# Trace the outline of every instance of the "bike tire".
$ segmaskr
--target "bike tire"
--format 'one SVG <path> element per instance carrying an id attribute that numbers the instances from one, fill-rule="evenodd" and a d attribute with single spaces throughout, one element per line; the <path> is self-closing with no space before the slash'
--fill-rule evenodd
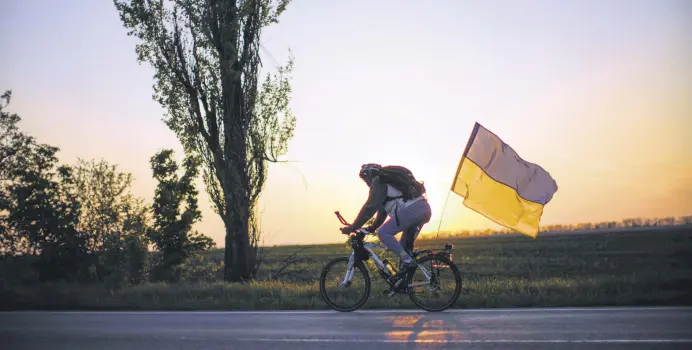
<path id="1" fill-rule="evenodd" d="M 339 305 L 334 301 L 328 297 L 325 286 L 327 274 L 334 265 L 340 262 L 345 262 L 348 264 L 349 257 L 340 257 L 332 260 L 326 264 L 321 273 L 320 280 L 320 292 L 323 299 L 328 306 L 336 311 L 345 312 L 350 312 L 358 309 L 363 306 L 370 296 L 371 290 L 371 283 L 369 273 L 362 261 L 359 261 L 353 266 L 362 273 L 365 284 L 365 292 L 362 298 L 355 304 L 349 307 L 346 307 Z"/>
<path id="2" fill-rule="evenodd" d="M 455 279 L 455 290 L 453 295 L 449 302 L 441 307 L 435 308 L 429 307 L 421 303 L 411 291 L 408 291 L 408 294 L 413 303 L 423 310 L 430 312 L 439 312 L 447 309 L 456 303 L 461 293 L 462 287 L 462 277 L 457 265 L 453 263 L 453 261 L 442 255 L 436 254 L 429 254 L 431 255 L 426 255 L 417 260 L 418 265 L 431 260 L 435 260 L 443 262 L 449 265 L 449 267 L 453 274 Z M 406 285 L 411 285 L 413 277 L 418 267 L 416 267 L 406 278 Z"/>

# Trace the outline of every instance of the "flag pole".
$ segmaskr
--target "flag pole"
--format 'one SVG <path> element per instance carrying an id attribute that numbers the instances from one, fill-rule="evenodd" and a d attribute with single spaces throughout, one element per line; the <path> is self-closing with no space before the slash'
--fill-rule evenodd
<path id="1" fill-rule="evenodd" d="M 469 138 L 459 163 L 453 180 L 450 188 L 448 191 L 446 200 L 442 210 L 441 217 L 438 226 L 437 234 L 436 235 L 436 239 L 438 238 L 441 225 L 444 214 L 447 204 L 449 197 L 454 190 L 455 185 L 459 175 L 464 160 L 467 156 L 474 139 L 478 131 L 481 126 L 478 122 L 475 122 L 472 131 L 469 136 Z"/>
<path id="2" fill-rule="evenodd" d="M 442 221 L 447 204 L 449 198 L 452 191 L 450 190 L 449 190 L 444 204 L 438 226 L 436 237 L 436 239 L 438 238 L 441 226 Z"/>

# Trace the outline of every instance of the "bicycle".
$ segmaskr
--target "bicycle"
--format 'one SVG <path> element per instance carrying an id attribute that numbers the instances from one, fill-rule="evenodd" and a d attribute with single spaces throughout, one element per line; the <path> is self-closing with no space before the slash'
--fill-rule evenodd
<path id="1" fill-rule="evenodd" d="M 321 273 L 320 280 L 320 292 L 327 305 L 332 309 L 343 312 L 348 312 L 356 310 L 363 306 L 371 294 L 371 286 L 370 273 L 363 262 L 371 259 L 378 270 L 380 276 L 387 283 L 388 288 L 384 293 L 390 298 L 396 294 L 406 294 L 417 306 L 426 311 L 437 312 L 445 310 L 453 305 L 460 296 L 462 285 L 462 279 L 457 265 L 452 261 L 453 253 L 453 244 L 447 243 L 443 248 L 436 251 L 430 250 L 407 250 L 417 263 L 406 271 L 397 271 L 387 259 L 382 260 L 372 249 L 389 249 L 383 245 L 363 241 L 366 236 L 375 234 L 361 228 L 350 234 L 348 244 L 351 249 L 351 254 L 347 257 L 337 257 L 326 264 Z M 440 270 L 448 270 L 453 274 L 454 278 L 452 297 L 445 303 L 438 307 L 428 306 L 422 302 L 414 291 L 415 287 L 426 287 L 434 292 L 441 291 Z M 346 263 L 346 270 L 339 284 L 339 292 L 336 297 L 330 297 L 327 292 L 327 275 L 338 263 Z M 353 281 L 357 271 L 361 272 L 364 294 L 351 305 L 341 305 L 346 290 L 360 284 Z M 418 270 L 424 274 L 423 282 L 413 283 L 413 277 Z M 335 214 L 343 225 L 349 225 L 337 210 Z M 424 266 L 427 261 L 431 263 L 429 270 Z"/>

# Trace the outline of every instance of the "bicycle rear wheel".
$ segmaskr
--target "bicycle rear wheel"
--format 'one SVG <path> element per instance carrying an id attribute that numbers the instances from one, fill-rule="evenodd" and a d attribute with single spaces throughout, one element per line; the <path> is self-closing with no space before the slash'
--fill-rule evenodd
<path id="1" fill-rule="evenodd" d="M 430 254 L 422 257 L 417 261 L 418 265 L 413 272 L 409 274 L 407 278 L 408 294 L 412 301 L 419 307 L 424 310 L 432 312 L 437 312 L 442 311 L 452 306 L 457 300 L 460 295 L 462 287 L 462 278 L 458 268 L 453 262 L 444 256 L 436 254 Z M 429 281 L 423 270 L 424 269 L 430 277 Z M 443 293 L 448 295 L 447 297 L 441 296 Z"/>
<path id="2" fill-rule="evenodd" d="M 326 265 L 321 274 L 320 279 L 320 292 L 324 300 L 328 306 L 335 310 L 343 312 L 348 312 L 353 311 L 361 307 L 367 300 L 371 291 L 371 283 L 368 271 L 362 262 L 355 264 L 353 268 L 353 277 L 347 286 L 341 286 L 347 273 L 348 257 L 340 257 L 332 260 Z"/>

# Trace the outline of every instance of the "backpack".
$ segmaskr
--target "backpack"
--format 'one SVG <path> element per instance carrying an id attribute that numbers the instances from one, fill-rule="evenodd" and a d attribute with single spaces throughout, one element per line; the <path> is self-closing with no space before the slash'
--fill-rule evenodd
<path id="1" fill-rule="evenodd" d="M 421 182 L 417 181 L 410 170 L 401 166 L 385 166 L 379 169 L 379 175 L 380 179 L 383 183 L 391 185 L 402 193 L 402 197 L 388 197 L 386 201 L 398 198 L 402 198 L 406 201 L 423 195 L 426 191 L 424 184 Z"/>

